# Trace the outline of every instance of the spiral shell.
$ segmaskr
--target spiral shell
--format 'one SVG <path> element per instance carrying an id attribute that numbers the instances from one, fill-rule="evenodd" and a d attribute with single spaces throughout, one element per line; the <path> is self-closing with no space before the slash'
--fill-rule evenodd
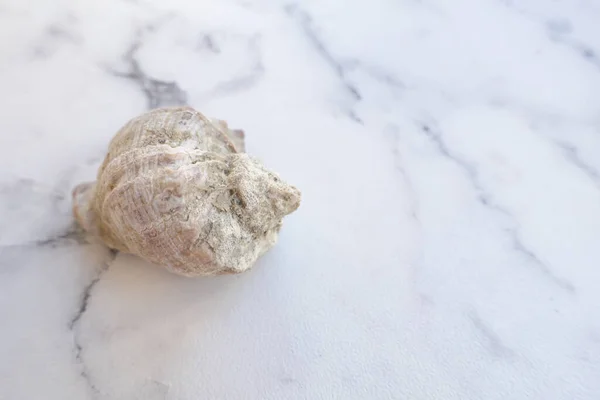
<path id="1" fill-rule="evenodd" d="M 80 184 L 73 190 L 74 214 L 79 224 L 88 232 L 98 237 L 110 248 L 137 255 L 181 275 L 193 276 L 243 272 L 251 267 L 257 259 L 275 244 L 284 217 L 297 209 L 300 202 L 300 192 L 243 152 L 243 132 L 229 129 L 224 121 L 210 119 L 189 107 L 156 109 L 131 120 L 112 139 L 105 159 L 99 169 L 96 182 Z"/>

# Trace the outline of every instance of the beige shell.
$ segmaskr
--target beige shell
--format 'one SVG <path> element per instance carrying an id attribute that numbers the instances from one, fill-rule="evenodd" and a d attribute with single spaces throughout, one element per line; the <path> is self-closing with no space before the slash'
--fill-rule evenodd
<path id="1" fill-rule="evenodd" d="M 243 153 L 243 132 L 229 129 L 224 121 L 211 120 L 188 106 L 153 110 L 129 121 L 111 141 L 106 158 L 99 169 L 96 182 L 78 185 L 73 192 L 75 218 L 85 230 L 98 237 L 111 248 L 137 255 L 181 275 L 193 276 L 243 272 L 251 267 L 257 259 L 275 244 L 283 217 L 297 209 L 300 202 L 300 192 L 263 167 L 259 162 Z"/>

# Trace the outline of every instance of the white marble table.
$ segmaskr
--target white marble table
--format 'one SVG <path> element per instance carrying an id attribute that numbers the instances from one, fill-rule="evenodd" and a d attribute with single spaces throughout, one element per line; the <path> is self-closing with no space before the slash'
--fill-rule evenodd
<path id="1" fill-rule="evenodd" d="M 128 399 L 486 399 L 595 400 L 600 398 L 600 2 L 592 0 L 379 0 L 371 1 L 181 0 L 177 1 L 119 0 L 69 1 L 1 0 L 0 13 L 0 400 Z M 208 279 L 185 279 L 131 257 L 83 242 L 71 232 L 70 191 L 76 183 L 93 178 L 111 136 L 125 121 L 151 107 L 185 103 L 247 131 L 247 149 L 303 191 L 302 208 L 286 219 L 279 244 L 246 274 Z"/>

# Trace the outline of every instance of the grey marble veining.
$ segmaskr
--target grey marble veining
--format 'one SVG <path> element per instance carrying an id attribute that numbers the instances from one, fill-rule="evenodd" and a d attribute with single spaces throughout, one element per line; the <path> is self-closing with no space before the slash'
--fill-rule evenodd
<path id="1" fill-rule="evenodd" d="M 0 5 L 0 165 L 0 397 L 6 399 L 486 399 L 597 399 L 600 395 L 600 298 L 598 294 L 600 247 L 600 6 L 594 1 L 423 0 L 327 1 L 226 0 L 48 2 L 5 0 Z M 86 241 L 71 217 L 70 192 L 77 182 L 93 179 L 111 137 L 129 118 L 153 107 L 188 104 L 246 131 L 248 150 L 303 189 L 303 205 L 285 221 L 279 244 L 245 275 L 187 280 L 132 257 Z"/>

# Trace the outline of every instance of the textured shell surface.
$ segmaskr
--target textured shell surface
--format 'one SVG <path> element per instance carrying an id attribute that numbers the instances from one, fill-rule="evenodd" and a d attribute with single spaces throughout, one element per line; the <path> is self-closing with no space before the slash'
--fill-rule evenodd
<path id="1" fill-rule="evenodd" d="M 133 119 L 120 129 L 109 144 L 108 152 L 98 171 L 96 182 L 78 185 L 73 192 L 73 207 L 75 217 L 80 225 L 91 234 L 100 238 L 107 246 L 120 251 L 137 255 L 181 275 L 193 276 L 243 272 L 252 267 L 256 260 L 275 244 L 284 216 L 296 210 L 300 203 L 300 191 L 286 183 L 256 160 L 244 153 L 243 131 L 229 129 L 224 121 L 208 118 L 190 107 L 177 107 L 152 110 Z"/>

